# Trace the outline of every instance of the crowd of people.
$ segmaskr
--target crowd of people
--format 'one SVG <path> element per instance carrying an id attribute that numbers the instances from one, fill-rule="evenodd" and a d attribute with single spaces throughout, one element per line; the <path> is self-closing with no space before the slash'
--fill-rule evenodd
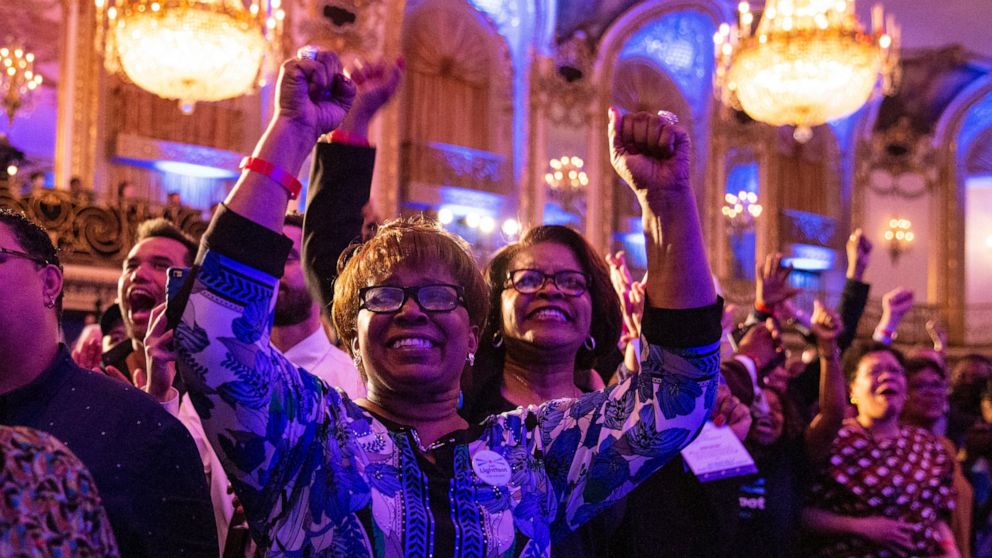
<path id="1" fill-rule="evenodd" d="M 368 123 L 399 87 L 404 64 L 379 61 L 345 71 L 333 53 L 303 49 L 281 67 L 274 115 L 238 182 L 198 244 L 165 218 L 143 222 L 118 280 L 118 301 L 71 350 L 60 340 L 63 270 L 48 234 L 21 214 L 0 209 L 0 483 L 0 551 L 3 555 L 156 556 L 825 556 L 992 556 L 992 360 L 976 353 L 949 364 L 939 326 L 933 326 L 935 345 L 903 353 L 893 347 L 894 332 L 912 305 L 912 293 L 899 289 L 883 295 L 883 316 L 870 341 L 854 339 L 870 291 L 863 279 L 873 247 L 859 229 L 847 241 L 847 282 L 836 310 L 818 301 L 808 315 L 798 308 L 782 254 L 770 254 L 757 266 L 754 305 L 744 323 L 736 324 L 712 281 L 689 173 L 690 139 L 671 113 L 610 113 L 607 133 L 613 167 L 640 201 L 648 268 L 642 280 L 632 278 L 622 253 L 601 255 L 578 232 L 564 226 L 535 226 L 480 266 L 463 240 L 425 217 L 394 219 L 370 228 L 367 216 L 376 150 L 367 141 Z M 294 176 L 314 152 L 305 214 L 285 211 L 301 186 Z M 733 467 L 719 465 L 726 453 L 737 456 Z"/>

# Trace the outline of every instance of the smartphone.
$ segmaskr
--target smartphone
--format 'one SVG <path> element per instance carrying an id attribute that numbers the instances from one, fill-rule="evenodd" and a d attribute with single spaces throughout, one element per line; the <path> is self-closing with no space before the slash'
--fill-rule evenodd
<path id="1" fill-rule="evenodd" d="M 167 269 L 166 290 L 166 301 L 168 302 L 174 300 L 178 295 L 184 283 L 185 279 L 189 272 L 188 268 L 171 267 Z"/>
<path id="2" fill-rule="evenodd" d="M 133 351 L 133 346 L 130 339 L 125 339 L 115 345 L 107 351 L 102 353 L 101 360 L 104 366 L 112 366 L 118 369 L 126 376 L 133 381 L 132 375 L 127 365 L 127 358 Z"/>

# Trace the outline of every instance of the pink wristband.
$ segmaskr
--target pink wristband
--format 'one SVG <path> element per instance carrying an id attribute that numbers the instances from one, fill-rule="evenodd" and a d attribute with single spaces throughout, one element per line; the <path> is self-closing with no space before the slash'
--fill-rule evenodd
<path id="1" fill-rule="evenodd" d="M 296 177 L 285 170 L 265 160 L 255 157 L 245 157 L 240 164 L 240 169 L 258 173 L 264 175 L 280 185 L 288 192 L 292 200 L 297 199 L 302 189 L 302 184 Z"/>

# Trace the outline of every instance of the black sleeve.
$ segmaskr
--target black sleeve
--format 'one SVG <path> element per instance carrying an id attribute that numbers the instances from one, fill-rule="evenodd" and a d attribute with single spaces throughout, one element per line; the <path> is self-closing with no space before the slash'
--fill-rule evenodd
<path id="1" fill-rule="evenodd" d="M 301 255 L 308 282 L 322 308 L 327 308 L 333 299 L 333 283 L 337 270 L 337 263 L 341 254 L 352 242 L 360 239 L 362 223 L 362 208 L 369 201 L 376 149 L 337 143 L 318 143 L 313 158 L 304 222 Z"/>
<path id="2" fill-rule="evenodd" d="M 197 258 L 197 264 L 201 263 L 203 257 L 207 250 L 215 251 L 239 262 L 278 278 L 283 277 L 285 264 L 292 246 L 292 241 L 283 234 L 276 232 L 238 214 L 222 203 L 202 238 L 200 252 Z"/>
<path id="3" fill-rule="evenodd" d="M 870 289 L 870 285 L 853 279 L 847 279 L 838 307 L 838 312 L 842 320 L 842 330 L 838 338 L 838 345 L 841 351 L 846 350 L 852 344 L 857 332 L 858 324 L 862 316 L 867 302 Z"/>
<path id="4" fill-rule="evenodd" d="M 642 333 L 652 345 L 674 348 L 687 348 L 718 343 L 722 336 L 721 322 L 724 302 L 719 296 L 714 304 L 702 307 L 686 309 L 645 308 L 642 326 Z"/>

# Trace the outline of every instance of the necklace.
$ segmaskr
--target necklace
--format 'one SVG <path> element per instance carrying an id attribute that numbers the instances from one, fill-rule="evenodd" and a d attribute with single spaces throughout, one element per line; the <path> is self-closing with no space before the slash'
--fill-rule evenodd
<path id="1" fill-rule="evenodd" d="M 455 442 L 456 438 L 452 436 L 446 439 L 439 439 L 430 444 L 425 447 L 422 443 L 418 433 L 416 429 L 412 428 L 409 430 L 414 442 L 421 451 L 423 453 L 429 453 L 444 446 Z"/>

